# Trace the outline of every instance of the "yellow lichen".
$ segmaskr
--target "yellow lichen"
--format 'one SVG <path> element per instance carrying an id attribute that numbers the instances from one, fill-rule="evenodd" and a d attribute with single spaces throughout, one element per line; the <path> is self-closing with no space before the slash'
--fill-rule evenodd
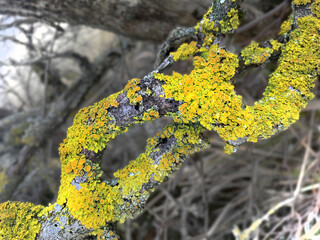
<path id="1" fill-rule="evenodd" d="M 197 52 L 196 42 L 192 41 L 194 42 L 192 42 L 188 44 L 186 43 L 182 44 L 176 52 L 170 54 L 173 56 L 174 61 L 180 60 L 184 60 L 194 55 L 195 52 Z"/>
<path id="2" fill-rule="evenodd" d="M 221 33 L 225 34 L 226 33 L 230 32 L 238 28 L 238 27 L 240 23 L 239 21 L 238 10 L 231 8 L 227 15 L 229 19 L 225 20 L 223 20 L 219 22 L 220 26 Z"/>
<path id="3" fill-rule="evenodd" d="M 95 152 L 101 151 L 111 139 L 127 130 L 127 128 L 121 128 L 116 126 L 116 122 L 112 115 L 108 114 L 108 108 L 118 106 L 117 97 L 125 91 L 122 91 L 89 107 L 81 109 L 74 119 L 73 127 L 68 128 L 67 137 L 59 148 L 62 166 L 61 181 L 57 203 L 61 205 L 66 204 L 72 216 L 79 220 L 88 228 L 98 228 L 114 218 L 114 206 L 118 204 L 120 200 L 119 189 L 113 188 L 100 181 L 100 176 L 103 174 L 98 163 L 93 163 L 82 154 L 83 149 Z M 125 90 L 129 91 L 133 88 L 129 87 Z M 134 86 L 137 80 L 131 82 Z"/>
<path id="4" fill-rule="evenodd" d="M 136 78 L 134 78 L 129 81 L 128 82 L 124 89 L 126 92 L 127 90 L 127 96 L 129 99 L 131 104 L 134 105 L 141 101 L 142 101 L 142 96 L 137 94 L 141 89 L 138 85 L 140 83 L 140 79 Z"/>
<path id="5" fill-rule="evenodd" d="M 159 117 L 159 112 L 155 110 L 157 109 L 155 107 L 150 109 L 149 109 L 145 112 L 144 113 L 142 120 L 144 122 L 146 121 L 151 122 L 157 118 Z"/>
<path id="6" fill-rule="evenodd" d="M 282 50 L 278 68 L 271 76 L 263 98 L 252 106 L 245 106 L 242 102 L 242 98 L 234 92 L 234 87 L 230 82 L 238 65 L 238 61 L 235 55 L 220 48 L 216 45 L 212 45 L 209 49 L 201 47 L 193 58 L 194 69 L 187 76 L 175 72 L 171 75 L 155 74 L 155 77 L 165 82 L 164 89 L 166 98 L 172 98 L 182 103 L 179 108 L 179 114 L 174 115 L 175 122 L 191 123 L 200 122 L 206 129 L 215 129 L 225 141 L 233 141 L 243 137 L 250 141 L 255 142 L 259 138 L 267 138 L 274 134 L 277 129 L 285 129 L 298 119 L 300 111 L 313 96 L 312 91 L 320 59 L 319 20 L 311 15 L 298 20 L 299 28 L 292 32 L 290 40 Z M 256 42 L 240 53 L 249 59 L 248 63 L 257 63 L 265 61 L 270 55 L 273 49 L 259 49 Z M 273 41 L 271 43 L 274 49 L 280 49 L 280 45 Z M 226 151 L 230 152 L 228 145 Z M 246 54 L 246 50 L 251 53 Z"/>
<path id="7" fill-rule="evenodd" d="M 237 9 L 233 8 L 231 8 L 229 12 L 227 14 L 227 18 L 218 22 L 214 22 L 210 17 L 212 15 L 213 11 L 213 7 L 211 7 L 208 12 L 204 15 L 203 19 L 200 23 L 199 22 L 195 28 L 196 32 L 201 31 L 205 36 L 205 38 L 202 44 L 202 46 L 210 46 L 215 38 L 215 34 L 220 33 L 224 34 L 229 33 L 237 29 L 240 23 L 239 18 L 239 13 Z"/>
<path id="8" fill-rule="evenodd" d="M 235 147 L 231 145 L 227 144 L 226 145 L 224 149 L 225 153 L 230 154 L 234 152 L 235 151 Z"/>
<path id="9" fill-rule="evenodd" d="M 287 19 L 289 20 L 284 21 L 281 25 L 279 35 L 283 35 L 289 33 L 290 29 L 291 31 L 291 27 L 293 23 L 293 21 L 292 16 L 291 16 Z"/>
<path id="10" fill-rule="evenodd" d="M 320 18 L 320 0 L 315 0 L 311 6 L 311 10 L 314 15 L 319 18 Z"/>
<path id="11" fill-rule="evenodd" d="M 241 51 L 241 55 L 243 58 L 246 65 L 263 63 L 264 62 L 270 57 L 274 50 L 271 48 L 266 47 L 266 48 L 259 47 L 259 45 L 258 43 L 253 41 L 252 43 Z M 275 45 L 275 47 L 279 47 L 277 46 Z"/>
<path id="12" fill-rule="evenodd" d="M 43 206 L 36 206 L 30 203 L 12 202 L 9 201 L 4 203 L 0 204 L 0 236 L 2 240 L 22 239 L 31 240 L 35 239 L 40 230 L 41 225 L 38 220 L 38 214 L 43 208 Z"/>
<path id="13" fill-rule="evenodd" d="M 196 151 L 207 146 L 200 137 L 201 133 L 205 130 L 200 126 L 196 128 L 186 125 L 171 125 L 166 127 L 162 133 L 157 134 L 158 136 L 147 140 L 146 151 L 135 160 L 131 161 L 126 167 L 113 174 L 118 179 L 118 183 L 124 197 L 128 197 L 142 189 L 143 185 L 149 182 L 149 181 L 152 176 L 154 180 L 161 182 L 172 172 L 174 168 L 180 164 L 179 159 Z M 176 140 L 175 146 L 171 150 L 163 155 L 159 163 L 154 162 L 149 156 L 152 152 L 157 151 L 158 142 L 160 138 L 169 138 L 173 136 Z"/>
<path id="14" fill-rule="evenodd" d="M 312 2 L 310 1 L 312 0 L 293 0 L 293 3 L 299 5 L 305 5 Z"/>

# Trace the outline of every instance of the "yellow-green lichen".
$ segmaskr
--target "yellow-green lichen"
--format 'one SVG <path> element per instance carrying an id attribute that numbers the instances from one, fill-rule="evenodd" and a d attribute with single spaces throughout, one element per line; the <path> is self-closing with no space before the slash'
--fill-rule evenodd
<path id="1" fill-rule="evenodd" d="M 246 65 L 255 64 L 259 64 L 264 62 L 270 58 L 271 54 L 275 51 L 279 51 L 279 50 L 282 45 L 282 44 L 275 40 L 271 40 L 270 43 L 272 46 L 272 48 L 266 47 L 259 47 L 258 43 L 253 41 L 251 44 L 246 47 L 241 51 L 241 55 L 245 64 Z"/>
<path id="2" fill-rule="evenodd" d="M 142 101 L 142 96 L 137 93 L 142 89 L 137 85 L 140 83 L 140 79 L 136 78 L 134 78 L 129 81 L 128 82 L 124 89 L 127 93 L 127 97 L 129 98 L 130 102 L 132 105 L 136 105 L 138 102 Z"/>
<path id="3" fill-rule="evenodd" d="M 239 19 L 239 13 L 237 9 L 233 8 L 231 8 L 229 12 L 227 14 L 227 18 L 218 22 L 212 21 L 211 16 L 213 11 L 213 7 L 211 7 L 208 12 L 204 15 L 203 19 L 200 23 L 199 22 L 195 28 L 196 32 L 201 31 L 205 36 L 205 38 L 202 44 L 202 46 L 210 46 L 215 38 L 215 34 L 219 34 L 220 33 L 225 34 L 233 31 L 238 28 L 239 24 L 240 24 Z"/>
<path id="4" fill-rule="evenodd" d="M 73 217 L 79 220 L 88 228 L 98 228 L 114 218 L 114 207 L 120 200 L 119 189 L 113 188 L 100 180 L 102 172 L 98 163 L 94 163 L 85 157 L 81 152 L 85 149 L 89 151 L 98 152 L 105 148 L 106 144 L 117 135 L 126 132 L 127 128 L 117 126 L 114 117 L 108 111 L 109 108 L 118 106 L 117 98 L 123 91 L 109 97 L 97 103 L 92 106 L 81 109 L 74 119 L 74 123 L 68 130 L 67 137 L 59 148 L 60 152 L 62 166 L 61 181 L 57 203 L 61 205 L 66 204 Z M 128 86 L 127 92 L 131 90 Z"/>
<path id="5" fill-rule="evenodd" d="M 4 240 L 20 239 L 33 240 L 35 239 L 40 230 L 41 225 L 38 220 L 38 214 L 43 208 L 43 206 L 36 206 L 30 203 L 12 202 L 9 201 L 4 203 L 0 204 L 0 238 Z"/>
<path id="6" fill-rule="evenodd" d="M 159 118 L 159 113 L 156 109 L 155 107 L 150 109 L 149 109 L 145 112 L 144 113 L 142 120 L 143 122 L 148 121 L 146 122 L 151 122 L 156 119 Z"/>
<path id="7" fill-rule="evenodd" d="M 293 0 L 293 3 L 297 5 L 305 5 L 312 2 L 310 1 L 312 0 Z"/>
<path id="8" fill-rule="evenodd" d="M 272 49 L 275 51 L 279 51 L 280 49 L 283 45 L 284 44 L 280 43 L 276 40 L 270 40 L 271 46 L 272 44 Z"/>
<path id="9" fill-rule="evenodd" d="M 131 161 L 126 167 L 114 173 L 114 177 L 118 179 L 119 186 L 122 190 L 123 197 L 128 198 L 137 193 L 142 189 L 143 185 L 150 181 L 151 177 L 155 180 L 161 182 L 172 172 L 174 168 L 180 165 L 180 159 L 207 146 L 200 136 L 205 129 L 201 127 L 194 127 L 181 124 L 183 125 L 171 125 L 166 127 L 162 133 L 158 133 L 156 137 L 151 138 L 147 140 L 146 151 L 135 160 Z M 159 139 L 167 139 L 172 137 L 176 139 L 174 147 L 168 152 L 164 154 L 159 162 L 156 162 L 150 158 L 150 153 L 159 151 L 159 149 L 157 150 Z"/>
<path id="10" fill-rule="evenodd" d="M 270 57 L 274 50 L 271 48 L 266 47 L 266 48 L 259 47 L 259 45 L 258 43 L 253 41 L 253 42 L 241 51 L 241 55 L 243 58 L 245 65 L 256 64 L 262 63 L 266 61 Z"/>
<path id="11" fill-rule="evenodd" d="M 98 240 L 102 240 L 107 238 L 107 239 L 118 240 L 120 239 L 118 235 L 117 237 L 117 234 L 111 230 L 102 228 L 98 228 L 100 229 L 96 229 L 89 234 L 95 236 Z"/>
<path id="12" fill-rule="evenodd" d="M 320 0 L 315 0 L 311 6 L 311 10 L 314 15 L 319 18 L 320 18 Z"/>
<path id="13" fill-rule="evenodd" d="M 238 28 L 238 27 L 240 23 L 239 21 L 238 10 L 231 8 L 229 12 L 227 14 L 228 18 L 227 20 L 223 20 L 219 22 L 220 26 L 221 33 L 225 34 L 226 33 L 230 32 Z"/>
<path id="14" fill-rule="evenodd" d="M 196 47 L 196 42 L 192 41 L 192 42 L 188 44 L 186 43 L 182 44 L 176 52 L 170 54 L 173 56 L 173 60 L 176 61 L 180 60 L 184 60 L 194 55 L 198 50 L 197 45 Z"/>
<path id="15" fill-rule="evenodd" d="M 291 14 L 288 19 L 281 24 L 279 35 L 284 35 L 288 33 L 289 33 L 290 29 L 291 31 L 291 27 L 293 24 L 293 20 Z"/>
<path id="16" fill-rule="evenodd" d="M 226 144 L 225 149 L 224 147 L 224 152 L 228 154 L 230 154 L 234 152 L 235 152 L 235 147 L 229 144 Z"/>
<path id="17" fill-rule="evenodd" d="M 193 60 L 194 68 L 189 75 L 182 75 L 175 72 L 171 75 L 155 74 L 155 77 L 165 82 L 164 89 L 166 98 L 171 98 L 181 102 L 179 113 L 174 116 L 175 121 L 184 123 L 199 122 L 206 128 L 216 130 L 225 141 L 233 141 L 243 137 L 250 141 L 255 142 L 259 138 L 266 138 L 271 136 L 279 129 L 285 129 L 299 118 L 299 112 L 313 96 L 312 91 L 320 59 L 319 20 L 311 15 L 298 20 L 299 27 L 291 33 L 290 40 L 282 50 L 278 68 L 271 76 L 263 98 L 251 106 L 245 106 L 242 102 L 242 97 L 236 94 L 229 80 L 234 76 L 238 63 L 237 56 L 220 48 L 216 45 L 212 45 L 210 49 L 200 48 Z M 243 54 L 247 57 L 261 56 L 266 51 L 263 49 L 256 54 Z M 258 63 L 267 59 L 269 52 L 264 59 L 251 59 L 250 62 Z M 273 48 L 280 48 L 279 44 L 272 42 Z M 228 145 L 226 151 L 232 151 Z M 255 52 L 258 47 L 254 46 Z"/>

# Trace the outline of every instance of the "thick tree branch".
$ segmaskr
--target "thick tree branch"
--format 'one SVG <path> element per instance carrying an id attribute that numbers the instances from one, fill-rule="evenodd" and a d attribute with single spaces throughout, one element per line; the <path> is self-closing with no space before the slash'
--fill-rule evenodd
<path id="1" fill-rule="evenodd" d="M 62 163 L 61 184 L 57 202 L 47 208 L 19 203 L 5 203 L 0 206 L 4 216 L 2 225 L 6 228 L 0 234 L 17 234 L 8 228 L 15 220 L 6 215 L 7 212 L 19 213 L 24 209 L 20 221 L 24 221 L 25 215 L 30 218 L 28 234 L 34 238 L 45 239 L 49 236 L 55 239 L 84 239 L 91 234 L 99 239 L 118 239 L 111 224 L 118 221 L 122 222 L 142 209 L 151 191 L 170 174 L 179 167 L 187 155 L 208 147 L 202 133 L 206 130 L 215 130 L 227 144 L 226 152 L 230 153 L 246 141 L 254 142 L 260 139 L 269 137 L 279 131 L 285 129 L 297 120 L 300 111 L 313 96 L 311 91 L 317 76 L 320 63 L 320 21 L 316 16 L 320 16 L 319 1 L 311 1 L 311 4 L 301 5 L 299 0 L 294 1 L 292 22 L 282 28 L 283 41 L 272 40 L 264 45 L 253 43 L 241 51 L 239 56 L 222 48 L 218 44 L 223 35 L 234 31 L 239 25 L 239 5 L 241 1 L 228 0 L 224 1 L 213 1 L 211 8 L 194 30 L 196 36 L 195 40 L 181 45 L 178 50 L 170 54 L 158 68 L 142 79 L 131 79 L 123 90 L 91 106 L 81 109 L 74 119 L 73 125 L 68 129 L 67 137 L 59 149 Z M 152 121 L 162 116 L 170 116 L 174 123 L 166 127 L 163 131 L 147 141 L 146 151 L 122 169 L 114 173 L 114 178 L 107 181 L 101 180 L 102 171 L 100 166 L 102 153 L 110 140 L 125 132 L 133 125 Z M 246 106 L 235 92 L 230 82 L 239 71 L 251 66 L 262 64 L 274 57 L 279 59 L 278 67 L 271 76 L 263 98 L 251 106 Z M 193 59 L 194 68 L 190 74 L 178 74 L 166 75 L 159 72 L 178 60 Z M 75 232 L 71 237 L 70 231 Z"/>
<path id="2" fill-rule="evenodd" d="M 32 17 L 51 22 L 66 22 L 72 24 L 80 24 L 111 31 L 130 37 L 158 42 L 164 40 L 170 30 L 179 25 L 188 26 L 194 25 L 205 12 L 210 3 L 210 0 L 191 1 L 192 0 L 176 0 L 172 1 L 158 2 L 147 0 L 130 1 L 126 0 L 109 0 L 107 1 L 97 0 L 93 2 L 81 0 L 57 0 L 53 2 L 49 0 L 26 1 L 22 0 L 0 0 L 0 13 L 8 15 L 18 15 Z"/>

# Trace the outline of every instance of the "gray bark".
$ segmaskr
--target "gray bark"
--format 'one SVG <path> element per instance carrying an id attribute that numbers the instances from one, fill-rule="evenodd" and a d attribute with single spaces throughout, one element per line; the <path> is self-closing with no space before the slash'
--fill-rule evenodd
<path id="1" fill-rule="evenodd" d="M 211 0 L 200 0 L 196 1 L 190 0 L 165 0 L 161 1 L 147 0 L 47 0 L 0 0 L 0 14 L 34 17 L 49 22 L 66 22 L 72 24 L 80 24 L 111 31 L 130 37 L 149 40 L 157 42 L 164 40 L 170 31 L 175 27 L 179 25 L 186 26 L 194 26 L 210 5 Z"/>

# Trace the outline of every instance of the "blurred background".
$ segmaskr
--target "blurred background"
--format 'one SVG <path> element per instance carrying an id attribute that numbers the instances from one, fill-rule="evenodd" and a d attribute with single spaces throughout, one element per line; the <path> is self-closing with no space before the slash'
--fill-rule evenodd
<path id="1" fill-rule="evenodd" d="M 141 78 L 153 70 L 161 44 L 173 28 L 182 23 L 177 21 L 159 30 L 162 36 L 155 40 L 146 34 L 145 39 L 121 35 L 80 25 L 42 21 L 31 17 L 1 15 L 0 22 L 0 201 L 13 200 L 45 205 L 55 202 L 60 182 L 60 166 L 58 149 L 74 116 L 81 107 L 90 105 L 122 89 L 128 80 L 134 77 Z M 287 130 L 268 139 L 254 143 L 245 143 L 235 154 L 227 155 L 223 152 L 223 142 L 215 132 L 207 132 L 211 147 L 188 158 L 180 169 L 153 192 L 143 212 L 122 224 L 117 225 L 122 240 L 167 240 L 175 239 L 192 240 L 213 239 L 222 240 L 237 239 L 314 239 L 320 228 L 319 214 L 320 194 L 319 164 L 320 154 L 320 89 L 318 80 L 314 91 L 315 97 L 303 111 L 299 120 Z M 242 24 L 235 34 L 226 36 L 222 46 L 235 53 L 252 41 L 262 42 L 271 38 L 277 39 L 281 23 L 291 14 L 290 2 L 281 0 L 247 0 L 242 4 L 243 16 Z M 102 166 L 106 178 L 111 177 L 113 172 L 125 165 L 144 151 L 146 139 L 162 129 L 169 120 L 161 119 L 152 123 L 134 127 L 127 133 L 117 138 L 109 144 L 104 154 Z M 263 92 L 268 83 L 268 77 L 277 66 L 276 61 L 244 72 L 234 82 L 237 93 L 243 96 L 245 102 L 250 105 L 262 97 Z M 184 7 L 164 2 L 168 8 L 176 8 L 174 17 L 184 19 L 183 25 L 194 26 L 210 5 L 210 0 L 203 0 Z M 191 70 L 192 62 L 184 61 L 173 66 L 171 70 L 183 73 Z M 5 172 L 12 175 L 6 177 Z"/>

